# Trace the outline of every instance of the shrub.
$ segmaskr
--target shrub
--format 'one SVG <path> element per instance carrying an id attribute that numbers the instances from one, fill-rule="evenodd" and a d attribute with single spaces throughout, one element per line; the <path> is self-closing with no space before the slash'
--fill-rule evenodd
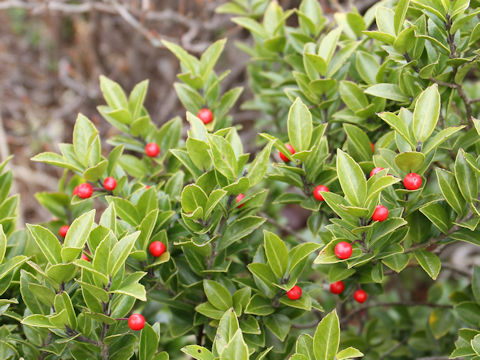
<path id="1" fill-rule="evenodd" d="M 278 359 L 305 360 L 418 358 L 426 356 L 480 359 L 480 267 L 474 267 L 473 275 L 450 264 L 444 250 L 461 241 L 480 246 L 479 220 L 480 122 L 473 117 L 479 113 L 480 88 L 477 84 L 480 30 L 477 0 L 379 1 L 363 15 L 355 11 L 337 14 L 329 22 L 316 0 L 303 0 L 297 10 L 283 10 L 276 1 L 236 0 L 221 5 L 217 11 L 236 14 L 232 20 L 252 33 L 253 45 L 236 44 L 252 56 L 248 69 L 252 98 L 241 107 L 259 112 L 255 125 L 260 133 L 253 154 L 244 153 L 240 128 L 229 113 L 241 94 L 242 88 L 224 89 L 221 85 L 229 71 L 219 75 L 213 70 L 226 41 L 214 42 L 199 59 L 169 41 L 163 44 L 179 58 L 182 70 L 174 87 L 186 110 L 186 127 L 178 116 L 158 128 L 143 105 L 149 81 L 140 83 L 127 95 L 116 82 L 101 76 L 100 83 L 106 103 L 97 110 L 116 130 L 107 153 L 93 122 L 79 114 L 70 144 L 59 144 L 60 153 L 41 153 L 32 159 L 66 169 L 56 192 L 36 194 L 38 202 L 52 213 L 56 220 L 15 230 L 18 196 L 8 196 L 13 175 L 1 164 L 0 189 L 0 295 L 1 334 L 0 351 L 3 359 L 184 359 L 211 360 Z M 291 228 L 288 214 L 303 212 L 309 212 L 306 224 Z M 443 265 L 449 272 L 434 282 L 439 275 Z"/>

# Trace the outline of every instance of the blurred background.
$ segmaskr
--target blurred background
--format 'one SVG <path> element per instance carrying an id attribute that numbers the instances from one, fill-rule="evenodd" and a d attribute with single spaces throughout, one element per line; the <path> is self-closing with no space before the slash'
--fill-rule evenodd
<path id="1" fill-rule="evenodd" d="M 14 192 L 20 192 L 22 199 L 20 224 L 47 221 L 49 216 L 34 199 L 34 192 L 55 190 L 61 172 L 52 166 L 31 162 L 29 158 L 42 151 L 58 151 L 58 142 L 71 142 L 72 127 L 78 112 L 82 112 L 95 122 L 104 138 L 110 130 L 109 125 L 99 117 L 95 107 L 102 104 L 98 78 L 100 74 L 105 74 L 129 90 L 138 82 L 147 78 L 151 80 L 146 105 L 155 123 L 160 124 L 177 115 L 184 117 L 184 111 L 174 92 L 172 85 L 178 72 L 178 61 L 159 43 L 162 38 L 176 43 L 197 56 L 215 40 L 226 37 L 230 40 L 217 70 L 232 69 L 226 81 L 227 88 L 246 84 L 245 67 L 248 57 L 234 46 L 237 40 L 248 41 L 248 34 L 229 20 L 230 16 L 216 13 L 214 9 L 227 1 L 211 0 L 104 0 L 80 1 L 58 0 L 0 0 L 0 160 L 11 154 L 14 158 L 11 163 L 16 178 Z M 362 12 L 376 1 L 371 0 L 349 1 L 335 1 L 319 0 L 326 14 L 331 15 L 336 11 L 349 8 L 353 5 Z M 234 109 L 235 123 L 243 125 L 243 135 L 254 139 L 255 131 L 251 125 L 257 114 Z M 295 8 L 300 0 L 278 0 L 284 8 Z M 250 96 L 245 91 L 239 105 Z"/>

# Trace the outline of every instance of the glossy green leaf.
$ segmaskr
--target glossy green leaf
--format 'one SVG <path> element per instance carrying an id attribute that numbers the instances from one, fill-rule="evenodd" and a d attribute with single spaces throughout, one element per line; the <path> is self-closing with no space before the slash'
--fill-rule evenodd
<path id="1" fill-rule="evenodd" d="M 312 136 L 313 127 L 312 122 L 312 116 L 306 105 L 298 97 L 290 108 L 288 115 L 288 132 L 289 140 L 294 149 L 298 152 L 309 149 Z"/>
<path id="2" fill-rule="evenodd" d="M 416 103 L 413 115 L 413 131 L 415 138 L 418 142 L 425 142 L 431 135 L 437 124 L 440 112 L 440 96 L 437 84 L 433 84 L 421 93 Z"/>

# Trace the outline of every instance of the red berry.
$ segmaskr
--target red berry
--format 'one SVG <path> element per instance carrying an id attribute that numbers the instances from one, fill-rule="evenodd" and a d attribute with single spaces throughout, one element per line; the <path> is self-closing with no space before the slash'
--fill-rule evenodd
<path id="1" fill-rule="evenodd" d="M 103 184 L 105 189 L 109 191 L 113 191 L 116 188 L 117 184 L 116 180 L 112 177 L 107 177 L 106 179 L 105 177 Z"/>
<path id="2" fill-rule="evenodd" d="M 331 284 L 330 285 L 330 289 L 331 293 L 336 294 L 341 294 L 344 290 L 345 286 L 343 281 L 338 281 Z"/>
<path id="3" fill-rule="evenodd" d="M 377 205 L 375 209 L 372 216 L 372 220 L 375 221 L 381 222 L 387 219 L 389 214 L 389 213 L 388 209 L 384 206 L 380 205 Z"/>
<path id="4" fill-rule="evenodd" d="M 415 190 L 419 189 L 422 183 L 422 179 L 421 176 L 415 173 L 410 173 L 405 176 L 403 183 L 406 189 L 411 190 Z"/>
<path id="5" fill-rule="evenodd" d="M 287 297 L 291 300 L 297 300 L 301 298 L 302 294 L 302 289 L 297 285 L 296 285 L 286 293 Z"/>
<path id="6" fill-rule="evenodd" d="M 245 195 L 243 193 L 239 193 L 241 194 L 238 194 L 236 198 L 236 202 L 239 203 L 245 198 Z M 236 207 L 239 208 L 240 208 L 244 206 L 246 204 L 244 203 L 241 204 Z"/>
<path id="7" fill-rule="evenodd" d="M 213 114 L 210 109 L 204 108 L 198 112 L 197 117 L 205 124 L 206 124 L 210 123 L 213 119 Z"/>
<path id="8" fill-rule="evenodd" d="M 156 157 L 160 153 L 160 149 L 158 145 L 155 143 L 148 143 L 145 147 L 145 152 L 147 156 L 152 157 Z"/>
<path id="9" fill-rule="evenodd" d="M 367 294 L 364 290 L 360 289 L 354 292 L 354 299 L 359 303 L 364 303 L 367 299 Z"/>
<path id="10" fill-rule="evenodd" d="M 128 324 L 131 330 L 138 331 L 143 329 L 145 325 L 145 319 L 143 315 L 137 313 L 133 313 L 128 319 Z"/>
<path id="11" fill-rule="evenodd" d="M 374 175 L 382 170 L 384 170 L 384 168 L 382 167 L 376 167 L 373 169 L 372 170 L 370 174 L 370 178 L 374 176 Z"/>
<path id="12" fill-rule="evenodd" d="M 151 186 L 147 185 L 146 184 L 145 189 L 150 189 L 150 187 Z"/>
<path id="13" fill-rule="evenodd" d="M 73 195 L 75 195 L 73 196 L 78 195 L 78 186 L 76 186 L 73 190 Z"/>
<path id="14" fill-rule="evenodd" d="M 59 232 L 58 232 L 61 237 L 65 238 L 69 229 L 69 225 L 64 225 L 60 227 Z"/>
<path id="15" fill-rule="evenodd" d="M 296 153 L 292 145 L 288 144 L 285 145 L 285 146 L 289 151 L 292 155 Z M 279 155 L 281 159 L 285 162 L 289 162 L 290 161 L 283 153 L 279 152 Z"/>
<path id="16" fill-rule="evenodd" d="M 155 257 L 159 257 L 166 251 L 166 247 L 165 246 L 162 242 L 158 241 L 155 241 L 150 244 L 149 249 L 150 254 L 154 256 Z"/>
<path id="17" fill-rule="evenodd" d="M 321 193 L 322 192 L 329 192 L 329 188 L 323 185 L 319 185 L 315 187 L 313 193 L 314 197 L 319 201 L 324 201 L 324 199 Z"/>
<path id="18" fill-rule="evenodd" d="M 348 258 L 352 255 L 353 249 L 351 244 L 347 242 L 343 241 L 342 241 L 337 244 L 336 245 L 334 250 L 335 254 L 338 258 L 343 260 Z"/>
<path id="19" fill-rule="evenodd" d="M 79 184 L 77 187 L 76 195 L 81 198 L 84 199 L 90 198 L 92 196 L 93 192 L 93 188 L 90 184 L 86 183 L 81 183 L 83 184 Z"/>
<path id="20" fill-rule="evenodd" d="M 371 141 L 370 144 L 372 153 L 374 153 L 375 150 L 374 145 Z"/>
<path id="21" fill-rule="evenodd" d="M 82 253 L 81 258 L 82 259 L 87 261 L 90 262 L 90 260 L 86 254 Z"/>

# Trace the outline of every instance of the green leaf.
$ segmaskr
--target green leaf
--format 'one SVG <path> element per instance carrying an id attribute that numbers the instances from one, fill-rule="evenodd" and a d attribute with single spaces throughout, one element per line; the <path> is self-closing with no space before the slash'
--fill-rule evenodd
<path id="1" fill-rule="evenodd" d="M 431 203 L 419 209 L 437 228 L 445 234 L 450 230 L 452 224 L 451 223 L 449 215 L 445 207 L 440 204 L 436 203 Z"/>
<path id="2" fill-rule="evenodd" d="M 441 338 L 447 334 L 455 323 L 455 319 L 451 311 L 447 309 L 443 309 L 437 308 L 432 311 L 429 317 L 429 325 L 433 335 L 437 339 Z"/>
<path id="3" fill-rule="evenodd" d="M 425 154 L 418 152 L 405 152 L 398 154 L 395 158 L 395 164 L 403 171 L 407 173 L 415 172 L 422 168 L 425 161 Z"/>
<path id="4" fill-rule="evenodd" d="M 35 242 L 45 256 L 47 260 L 50 264 L 57 264 L 62 262 L 61 251 L 61 246 L 59 241 L 53 233 L 49 230 L 39 225 L 33 225 L 27 224 L 27 228 L 31 234 Z M 2 228 L 2 237 L 5 238 Z M 0 256 L 0 259 L 4 257 Z"/>
<path id="5" fill-rule="evenodd" d="M 233 149 L 231 145 L 227 140 L 222 137 L 215 135 L 211 135 L 209 138 L 212 153 L 213 157 L 213 162 L 215 167 L 219 172 L 230 180 L 235 180 L 238 174 L 237 160 Z"/>
<path id="6" fill-rule="evenodd" d="M 76 155 L 80 162 L 85 166 L 89 166 L 96 165 L 100 158 L 99 149 L 96 149 L 97 153 L 98 154 L 94 154 L 95 149 L 94 139 L 98 136 L 98 132 L 96 128 L 86 116 L 79 114 L 75 123 L 73 134 L 73 147 Z M 95 158 L 89 159 L 90 154 L 93 154 Z"/>
<path id="7" fill-rule="evenodd" d="M 208 199 L 204 191 L 198 186 L 194 184 L 190 184 L 185 187 L 182 192 L 181 197 L 181 202 L 182 208 L 184 212 L 189 213 L 193 212 L 199 207 L 203 209 L 207 203 Z"/>
<path id="8" fill-rule="evenodd" d="M 318 55 L 322 57 L 328 65 L 332 58 L 336 48 L 338 44 L 338 40 L 341 34 L 342 30 L 340 27 L 331 31 L 327 35 L 323 37 L 320 43 L 319 48 Z M 324 73 L 320 75 L 325 75 Z"/>
<path id="9" fill-rule="evenodd" d="M 61 252 L 62 258 L 64 262 L 69 262 L 76 258 L 80 252 L 83 248 L 92 228 L 95 214 L 95 210 L 92 210 L 86 213 L 85 213 L 73 221 L 65 238 L 64 244 L 63 248 Z"/>
<path id="10" fill-rule="evenodd" d="M 277 277 L 281 279 L 284 275 L 287 269 L 288 263 L 288 251 L 286 246 L 284 242 L 278 236 L 273 233 L 264 230 L 264 240 L 265 252 L 267 259 L 269 265 L 273 272 Z"/>
<path id="11" fill-rule="evenodd" d="M 434 130 L 437 124 L 440 112 L 440 95 L 438 91 L 438 84 L 433 84 L 421 93 L 417 100 L 413 114 L 413 130 L 415 138 L 418 142 L 423 142 L 428 139 Z"/>
<path id="12" fill-rule="evenodd" d="M 159 337 L 155 330 L 147 323 L 145 323 L 145 327 L 142 329 L 140 337 L 139 349 L 138 356 L 139 360 L 149 360 L 153 359 L 158 349 Z"/>
<path id="13" fill-rule="evenodd" d="M 392 113 L 388 112 L 383 112 L 377 115 L 388 124 L 414 148 L 416 147 L 410 136 L 409 131 L 406 124 L 405 123 L 400 117 Z"/>
<path id="14" fill-rule="evenodd" d="M 207 349 L 203 347 L 196 345 L 189 345 L 182 348 L 181 351 L 187 355 L 191 356 L 193 359 L 198 360 L 214 360 L 215 358 L 211 352 Z"/>
<path id="15" fill-rule="evenodd" d="M 255 158 L 251 164 L 248 170 L 247 177 L 252 187 L 256 185 L 261 181 L 262 181 L 266 174 L 268 169 L 269 159 L 273 143 L 269 142 L 263 149 Z"/>
<path id="16" fill-rule="evenodd" d="M 27 326 L 43 328 L 54 328 L 57 326 L 52 325 L 48 317 L 44 315 L 43 315 L 36 314 L 25 317 L 21 322 L 21 323 Z"/>
<path id="17" fill-rule="evenodd" d="M 226 41 L 226 39 L 221 39 L 210 45 L 205 51 L 202 55 L 200 59 L 200 74 L 205 82 L 210 75 L 210 74 L 218 60 L 220 56 L 223 51 Z"/>
<path id="18" fill-rule="evenodd" d="M 363 91 L 359 86 L 352 82 L 344 80 L 340 82 L 339 91 L 341 97 L 344 102 L 347 106 L 349 108 L 354 112 L 365 108 L 369 105 L 368 100 Z"/>
<path id="19" fill-rule="evenodd" d="M 193 113 L 198 113 L 203 106 L 205 102 L 202 96 L 197 93 L 197 92 L 187 85 L 179 83 L 174 83 L 174 87 L 178 97 L 184 106 L 186 110 L 187 110 Z"/>
<path id="20" fill-rule="evenodd" d="M 313 343 L 313 347 L 315 358 L 315 360 L 334 360 L 338 350 L 340 339 L 340 329 L 339 320 L 336 311 L 334 310 L 324 317 L 317 327 L 314 337 Z"/>
<path id="21" fill-rule="evenodd" d="M 436 172 L 441 192 L 444 198 L 447 202 L 453 209 L 459 215 L 463 214 L 465 209 L 466 203 L 461 193 L 454 176 L 451 172 L 437 168 Z"/>
<path id="22" fill-rule="evenodd" d="M 288 115 L 288 132 L 289 140 L 294 149 L 298 152 L 309 149 L 313 130 L 312 120 L 312 116 L 306 105 L 298 97 L 290 108 Z"/>
<path id="23" fill-rule="evenodd" d="M 445 141 L 455 134 L 459 131 L 463 129 L 465 126 L 458 126 L 454 127 L 450 127 L 442 130 L 428 140 L 422 148 L 422 153 L 427 154 L 435 149 Z"/>
<path id="24" fill-rule="evenodd" d="M 356 54 L 356 61 L 355 63 L 356 69 L 363 81 L 370 85 L 375 84 L 376 82 L 376 77 L 380 67 L 375 57 L 369 53 L 362 51 L 357 51 Z"/>
<path id="25" fill-rule="evenodd" d="M 6 251 L 7 243 L 7 239 L 4 233 L 2 224 L 1 226 L 0 224 L 0 264 L 2 263 Z"/>
<path id="26" fill-rule="evenodd" d="M 232 297 L 229 291 L 221 284 L 212 280 L 204 280 L 203 284 L 205 293 L 210 303 L 218 309 L 225 311 L 233 306 Z"/>
<path id="27" fill-rule="evenodd" d="M 238 329 L 233 337 L 224 349 L 220 356 L 220 360 L 248 360 L 249 356 L 248 347 L 243 339 L 242 334 L 242 330 Z"/>
<path id="28" fill-rule="evenodd" d="M 263 218 L 255 216 L 247 216 L 236 220 L 227 226 L 224 234 L 219 240 L 217 246 L 217 251 L 220 251 L 226 248 L 235 242 L 248 235 L 254 231 L 263 224 L 267 220 Z"/>
<path id="29" fill-rule="evenodd" d="M 403 26 L 407 12 L 409 5 L 409 0 L 399 0 L 395 8 L 394 21 L 394 26 L 396 35 L 397 34 L 399 34 Z"/>
<path id="30" fill-rule="evenodd" d="M 364 354 L 358 350 L 352 347 L 349 347 L 341 351 L 336 355 L 336 359 L 339 360 L 354 358 L 360 357 L 364 356 Z"/>
<path id="31" fill-rule="evenodd" d="M 340 149 L 337 149 L 337 175 L 344 193 L 348 201 L 355 206 L 363 206 L 367 193 L 367 184 L 364 173 L 359 165 L 347 154 Z"/>
<path id="32" fill-rule="evenodd" d="M 245 310 L 245 314 L 250 314 L 262 316 L 266 316 L 272 314 L 275 310 L 272 305 L 272 302 L 260 295 L 256 294 L 250 300 Z"/>
<path id="33" fill-rule="evenodd" d="M 113 81 L 102 75 L 100 78 L 100 86 L 104 97 L 107 103 L 111 109 L 128 108 L 128 103 L 127 98 L 123 90 L 119 84 Z"/>
<path id="34" fill-rule="evenodd" d="M 476 301 L 476 302 L 480 304 L 480 267 L 478 266 L 474 266 L 473 276 L 472 278 L 471 285 L 473 294 Z"/>
<path id="35" fill-rule="evenodd" d="M 441 262 L 438 256 L 426 250 L 422 249 L 421 250 L 417 250 L 413 252 L 416 259 L 420 265 L 434 281 L 436 279 L 440 271 L 441 267 Z"/>
<path id="36" fill-rule="evenodd" d="M 356 158 L 360 160 L 369 161 L 372 157 L 372 153 L 369 139 L 365 132 L 358 127 L 350 124 L 345 123 L 343 126 L 348 138 L 349 142 L 349 150 L 351 154 L 354 150 L 354 153 L 352 154 L 355 158 L 355 154 L 358 154 Z"/>
<path id="37" fill-rule="evenodd" d="M 45 152 L 38 154 L 31 159 L 33 161 L 41 162 L 60 167 L 64 168 L 81 173 L 83 171 L 80 167 L 78 163 L 73 163 L 69 161 L 62 156 L 58 154 L 51 152 Z"/>
<path id="38" fill-rule="evenodd" d="M 470 343 L 473 349 L 477 355 L 480 355 L 480 335 L 476 335 L 471 341 Z"/>
<path id="39" fill-rule="evenodd" d="M 269 316 L 264 319 L 264 324 L 279 340 L 283 342 L 287 336 L 290 330 L 291 326 L 291 322 L 290 318 L 285 315 L 281 314 L 274 314 Z"/>
<path id="40" fill-rule="evenodd" d="M 140 116 L 148 89 L 149 84 L 149 80 L 144 80 L 136 85 L 130 94 L 129 99 L 129 109 L 132 116 L 132 119 L 136 119 Z"/>
<path id="41" fill-rule="evenodd" d="M 386 83 L 381 83 L 370 86 L 363 92 L 366 94 L 395 101 L 402 102 L 408 102 L 409 98 L 403 94 L 399 86 L 394 84 Z"/>
<path id="42" fill-rule="evenodd" d="M 131 234 L 125 236 L 116 243 L 113 248 L 110 255 L 112 260 L 109 264 L 108 274 L 114 277 L 119 270 L 125 265 L 125 263 L 135 244 L 135 242 L 140 234 L 140 230 Z"/>
<path id="43" fill-rule="evenodd" d="M 468 302 L 462 302 L 456 305 L 454 309 L 455 313 L 464 321 L 468 324 L 473 325 L 471 326 L 477 327 L 480 322 L 480 306 L 476 303 L 466 301 Z"/>
<path id="44" fill-rule="evenodd" d="M 181 62 L 192 74 L 196 74 L 199 66 L 199 61 L 193 56 L 189 54 L 180 46 L 174 43 L 162 39 L 162 44 L 174 54 Z"/>
<path id="45" fill-rule="evenodd" d="M 222 353 L 227 345 L 234 336 L 234 335 L 239 329 L 239 325 L 238 320 L 234 313 L 233 309 L 229 309 L 222 315 L 219 323 L 217 328 L 217 332 L 215 336 L 214 344 L 213 349 L 217 351 L 217 353 Z"/>
<path id="46" fill-rule="evenodd" d="M 459 149 L 455 162 L 455 177 L 460 191 L 464 199 L 470 202 L 477 199 L 478 195 L 478 181 L 477 176 L 475 172 L 467 162 L 465 158 L 466 154 L 463 149 Z"/>
<path id="47" fill-rule="evenodd" d="M 235 17 L 231 19 L 231 20 L 238 25 L 247 29 L 261 38 L 265 38 L 267 34 L 264 27 L 256 21 L 250 18 L 244 17 Z"/>

